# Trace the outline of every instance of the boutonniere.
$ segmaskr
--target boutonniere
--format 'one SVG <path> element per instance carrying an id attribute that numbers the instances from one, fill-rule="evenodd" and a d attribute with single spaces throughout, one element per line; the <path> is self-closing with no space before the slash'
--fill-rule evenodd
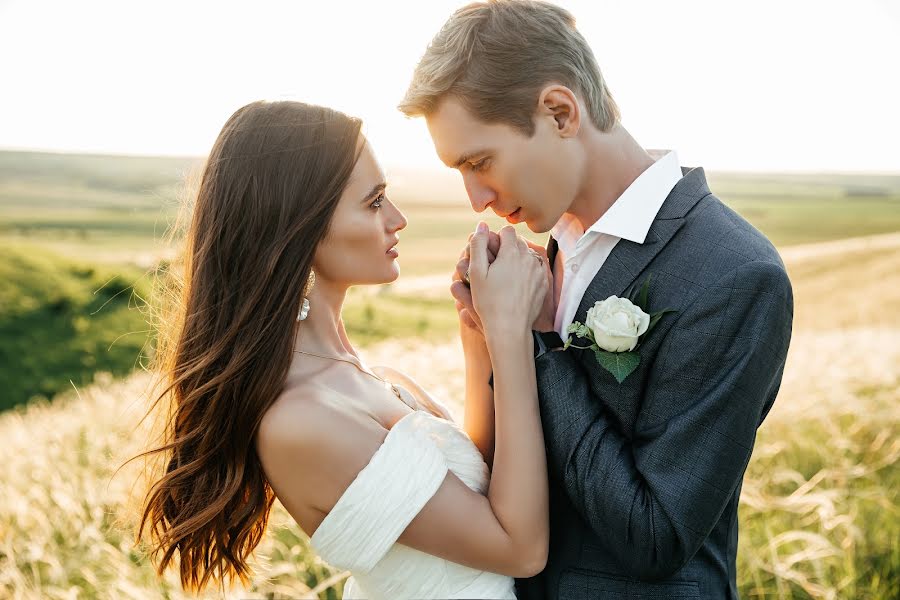
<path id="1" fill-rule="evenodd" d="M 624 298 L 613 296 L 598 302 L 587 312 L 585 324 L 575 321 L 568 327 L 567 332 L 592 342 L 590 346 L 578 346 L 573 344 L 571 335 L 564 344 L 564 351 L 571 347 L 586 350 L 592 350 L 598 363 L 615 377 L 620 384 L 637 368 L 640 362 L 640 355 L 636 352 L 644 336 L 652 330 L 664 314 L 678 311 L 667 309 L 651 313 L 648 306 L 648 294 L 651 275 L 649 275 L 639 290 L 634 290 Z"/>

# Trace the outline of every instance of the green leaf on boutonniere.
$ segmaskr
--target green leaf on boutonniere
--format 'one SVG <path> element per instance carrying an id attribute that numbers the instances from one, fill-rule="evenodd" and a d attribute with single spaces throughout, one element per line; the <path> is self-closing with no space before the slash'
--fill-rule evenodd
<path id="1" fill-rule="evenodd" d="M 633 352 L 608 352 L 594 348 L 594 352 L 597 360 L 600 365 L 613 375 L 617 382 L 621 384 L 638 366 L 640 362 L 640 355 Z"/>
<path id="2" fill-rule="evenodd" d="M 637 289 L 636 291 L 637 282 L 634 282 L 624 291 L 622 297 L 627 298 L 636 305 Z"/>
<path id="3" fill-rule="evenodd" d="M 648 276 L 641 288 L 638 299 L 636 303 L 637 306 L 646 313 L 650 312 L 648 308 L 648 301 L 649 287 L 652 274 L 648 274 Z"/>
<path id="4" fill-rule="evenodd" d="M 671 309 L 666 309 L 652 314 L 648 327 L 644 335 L 650 332 L 664 314 L 669 313 L 678 312 L 677 310 Z"/>

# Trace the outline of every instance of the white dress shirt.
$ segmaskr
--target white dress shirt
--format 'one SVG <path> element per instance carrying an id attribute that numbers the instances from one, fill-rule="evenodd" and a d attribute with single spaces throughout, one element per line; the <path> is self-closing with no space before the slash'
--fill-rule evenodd
<path id="1" fill-rule="evenodd" d="M 619 240 L 623 238 L 643 245 L 650 227 L 664 201 L 676 184 L 683 176 L 675 151 L 647 151 L 653 156 L 659 156 L 656 161 L 635 179 L 632 183 L 601 217 L 585 232 L 577 219 L 569 213 L 564 214 L 552 229 L 551 234 L 558 244 L 558 251 L 554 264 L 554 274 L 562 273 L 563 277 L 554 277 L 555 296 L 558 300 L 555 317 L 554 328 L 563 340 L 570 337 L 566 330 L 571 323 L 588 286 L 602 266 Z"/>

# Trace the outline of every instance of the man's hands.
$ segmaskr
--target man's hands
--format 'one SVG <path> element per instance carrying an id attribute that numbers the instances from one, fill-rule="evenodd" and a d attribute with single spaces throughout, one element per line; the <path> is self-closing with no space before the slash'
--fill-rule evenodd
<path id="1" fill-rule="evenodd" d="M 474 234 L 470 234 L 466 246 L 461 253 L 453 275 L 450 291 L 455 300 L 455 304 L 459 315 L 464 342 L 467 334 L 476 333 L 481 337 L 484 331 L 483 325 L 479 316 L 474 307 L 470 288 L 463 280 L 470 267 L 470 244 Z M 552 331 L 554 327 L 555 309 L 552 268 L 548 260 L 545 247 L 523 240 L 530 249 L 538 253 L 543 258 L 547 288 L 541 308 L 532 328 L 539 331 Z M 502 242 L 499 233 L 488 231 L 487 248 L 487 254 L 488 264 L 492 264 L 498 254 Z"/>
<path id="2" fill-rule="evenodd" d="M 554 331 L 556 309 L 554 291 L 554 279 L 552 270 L 552 266 L 549 261 L 546 249 L 542 246 L 530 242 L 526 240 L 529 248 L 536 252 L 542 257 L 547 285 L 547 291 L 540 311 L 532 327 L 536 331 L 545 332 Z"/>

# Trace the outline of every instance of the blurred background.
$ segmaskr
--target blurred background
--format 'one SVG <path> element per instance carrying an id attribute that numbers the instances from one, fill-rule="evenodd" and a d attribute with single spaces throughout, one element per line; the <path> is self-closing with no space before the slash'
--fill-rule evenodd
<path id="1" fill-rule="evenodd" d="M 423 50 L 447 17 L 464 2 L 135 2 L 0 0 L 0 339 L 0 596 L 12 598 L 181 598 L 175 575 L 158 580 L 141 549 L 134 547 L 129 497 L 137 471 L 117 466 L 145 447 L 142 425 L 153 345 L 147 305 L 154 275 L 175 253 L 166 235 L 205 155 L 226 119 L 240 106 L 256 99 L 292 99 L 332 106 L 364 119 L 366 132 L 388 175 L 390 196 L 410 220 L 400 242 L 402 277 L 389 287 L 352 290 L 345 316 L 351 336 L 371 364 L 388 364 L 407 372 L 441 397 L 462 417 L 463 378 L 455 311 L 446 287 L 458 253 L 480 216 L 470 210 L 459 176 L 439 163 L 422 120 L 407 120 L 395 109 Z M 684 166 L 704 166 L 714 193 L 768 236 L 781 251 L 794 286 L 796 310 L 792 345 L 779 398 L 759 433 L 742 492 L 738 579 L 743 598 L 897 599 L 900 586 L 900 527 L 897 499 L 900 440 L 900 89 L 896 72 L 900 49 L 900 4 L 891 0 L 847 2 L 557 2 L 574 13 L 623 112 L 624 126 L 647 148 L 673 148 Z M 276 502 L 268 536 L 257 550 L 254 585 L 227 591 L 231 598 L 339 598 L 346 575 L 312 555 L 305 536 Z"/>

